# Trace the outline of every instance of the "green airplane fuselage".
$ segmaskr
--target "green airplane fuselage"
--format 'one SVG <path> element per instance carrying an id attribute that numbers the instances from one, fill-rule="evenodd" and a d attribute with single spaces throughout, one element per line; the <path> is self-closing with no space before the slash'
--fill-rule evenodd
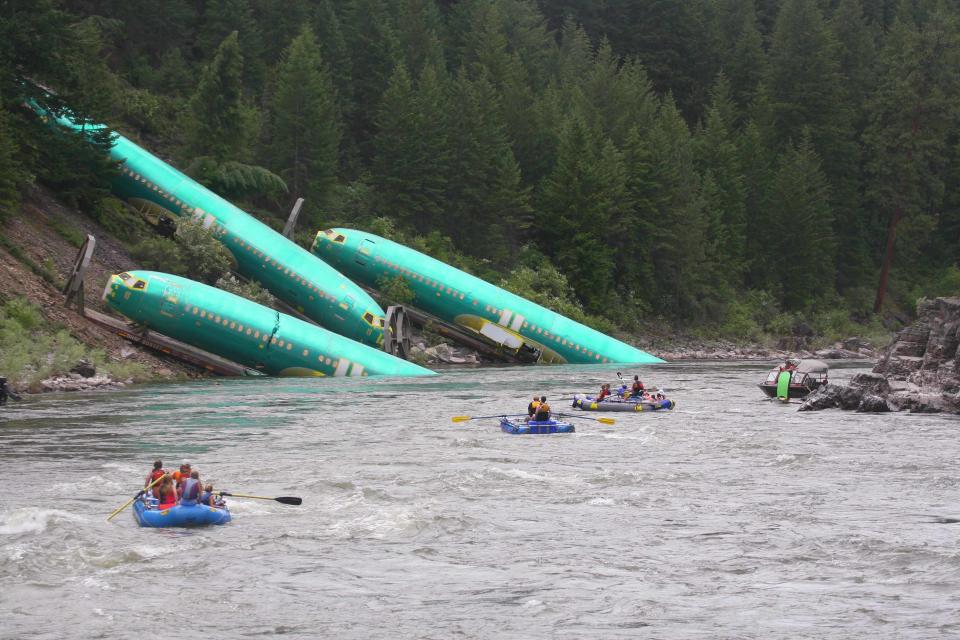
<path id="1" fill-rule="evenodd" d="M 435 375 L 429 370 L 348 338 L 224 291 L 174 275 L 148 271 L 129 271 L 111 277 L 105 288 L 103 298 L 113 308 L 125 316 L 158 332 L 249 367 L 274 375 L 299 376 L 357 376 L 376 375 L 409 376 Z"/>
<path id="2" fill-rule="evenodd" d="M 318 232 L 312 247 L 313 252 L 351 279 L 377 289 L 387 280 L 400 277 L 416 295 L 412 304 L 446 321 L 466 327 L 510 348 L 518 348 L 522 342 L 541 349 L 543 361 L 578 363 L 657 363 L 663 361 L 657 357 L 565 317 L 553 311 L 412 249 L 370 233 L 347 229 L 330 229 Z"/>
<path id="3" fill-rule="evenodd" d="M 238 272 L 248 278 L 259 281 L 275 296 L 312 320 L 337 333 L 372 346 L 382 345 L 384 312 L 368 294 L 348 279 L 301 247 L 123 136 L 114 133 L 110 157 L 119 163 L 121 172 L 112 185 L 114 193 L 139 208 L 149 209 L 154 213 L 168 213 L 174 216 L 190 216 L 202 222 L 235 257 Z M 61 126 L 78 131 L 102 129 L 102 125 L 79 126 L 68 118 L 60 117 L 55 120 Z"/>

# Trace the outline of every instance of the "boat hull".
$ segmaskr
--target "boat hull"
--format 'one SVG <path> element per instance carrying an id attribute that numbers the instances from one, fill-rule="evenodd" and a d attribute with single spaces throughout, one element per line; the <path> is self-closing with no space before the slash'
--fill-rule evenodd
<path id="1" fill-rule="evenodd" d="M 804 399 L 817 388 L 821 385 L 817 385 L 811 388 L 805 385 L 795 385 L 791 384 L 789 388 L 789 399 Z M 776 383 L 771 384 L 765 383 L 761 383 L 757 385 L 765 395 L 770 398 L 777 398 L 777 387 Z"/>
<path id="2" fill-rule="evenodd" d="M 604 400 L 598 403 L 591 397 L 578 395 L 574 397 L 572 405 L 575 408 L 586 411 L 631 412 L 644 412 L 653 411 L 670 410 L 675 407 L 675 401 L 667 399 L 645 402 L 638 402 L 627 400 Z"/>
<path id="3" fill-rule="evenodd" d="M 148 507 L 141 499 L 134 503 L 133 512 L 135 521 L 142 527 L 157 528 L 180 527 L 195 527 L 226 524 L 232 519 L 229 510 L 225 508 L 216 508 L 202 505 L 178 506 L 163 510 Z"/>
<path id="4" fill-rule="evenodd" d="M 514 435 L 537 435 L 559 433 L 571 433 L 576 430 L 572 424 L 553 420 L 543 421 L 533 421 L 527 422 L 522 419 L 512 419 L 504 417 L 500 421 L 502 431 Z"/>

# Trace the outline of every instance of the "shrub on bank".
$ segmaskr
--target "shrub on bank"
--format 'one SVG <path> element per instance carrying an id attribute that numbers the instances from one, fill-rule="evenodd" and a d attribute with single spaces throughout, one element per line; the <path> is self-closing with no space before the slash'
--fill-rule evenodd
<path id="1" fill-rule="evenodd" d="M 85 359 L 93 363 L 99 373 L 108 375 L 117 380 L 144 380 L 150 375 L 145 365 L 135 362 L 111 362 L 102 350 L 91 349 L 74 339 L 64 327 L 48 323 L 42 315 L 39 308 L 23 299 L 13 299 L 0 306 L 0 375 L 5 375 L 16 388 L 37 390 L 40 381 L 59 375 L 65 375 L 81 360 Z"/>

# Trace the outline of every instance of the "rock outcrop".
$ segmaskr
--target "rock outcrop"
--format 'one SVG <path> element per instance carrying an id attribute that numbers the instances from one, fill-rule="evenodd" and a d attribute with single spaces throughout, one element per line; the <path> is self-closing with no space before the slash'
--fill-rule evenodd
<path id="1" fill-rule="evenodd" d="M 810 395 L 800 408 L 801 412 L 835 407 L 866 412 L 895 411 L 907 410 L 913 412 L 936 413 L 944 412 L 960 414 L 960 297 L 923 300 L 918 304 L 918 317 L 916 321 L 899 332 L 892 344 L 886 349 L 872 373 L 856 375 L 846 387 L 830 384 Z"/>

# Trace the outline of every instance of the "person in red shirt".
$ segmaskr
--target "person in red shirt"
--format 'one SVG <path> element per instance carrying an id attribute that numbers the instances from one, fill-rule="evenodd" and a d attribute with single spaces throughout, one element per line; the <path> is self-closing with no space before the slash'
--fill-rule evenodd
<path id="1" fill-rule="evenodd" d="M 152 471 L 147 475 L 145 483 L 145 487 L 150 485 L 155 482 L 160 478 L 164 476 L 167 473 L 162 469 L 163 465 L 162 460 L 159 459 L 154 462 Z"/>
<path id="2" fill-rule="evenodd" d="M 603 384 L 600 393 L 597 395 L 596 400 L 598 402 L 603 401 L 607 397 L 611 396 L 610 385 L 608 384 Z"/>

